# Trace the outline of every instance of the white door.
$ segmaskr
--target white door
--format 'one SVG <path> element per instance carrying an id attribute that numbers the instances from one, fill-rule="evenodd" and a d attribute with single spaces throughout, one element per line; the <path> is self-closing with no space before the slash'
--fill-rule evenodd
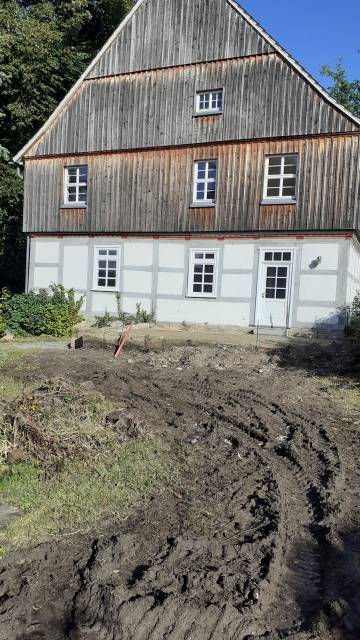
<path id="1" fill-rule="evenodd" d="M 277 249 L 275 250 L 262 250 L 260 255 L 258 297 L 257 302 L 257 319 L 256 323 L 260 326 L 273 327 L 289 327 L 289 316 L 292 286 L 293 251 L 285 249 Z"/>

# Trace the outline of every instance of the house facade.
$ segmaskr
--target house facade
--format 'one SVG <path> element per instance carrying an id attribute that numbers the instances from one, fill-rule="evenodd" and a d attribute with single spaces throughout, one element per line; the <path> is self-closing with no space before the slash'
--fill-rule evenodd
<path id="1" fill-rule="evenodd" d="M 117 310 L 117 293 L 121 293 L 122 310 L 133 312 L 138 301 L 161 322 L 209 323 L 219 325 L 281 327 L 339 326 L 343 306 L 350 304 L 360 285 L 360 246 L 358 240 L 360 217 L 360 121 L 338 104 L 234 0 L 139 0 L 127 17 L 44 126 L 14 159 L 25 164 L 24 232 L 28 235 L 27 289 L 41 289 L 56 281 L 86 297 L 83 312 L 89 316 Z"/>

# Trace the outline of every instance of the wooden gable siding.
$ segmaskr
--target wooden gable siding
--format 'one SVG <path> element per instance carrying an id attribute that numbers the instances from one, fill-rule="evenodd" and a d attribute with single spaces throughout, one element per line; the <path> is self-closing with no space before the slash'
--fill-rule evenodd
<path id="1" fill-rule="evenodd" d="M 360 200 L 360 168 L 359 135 L 264 142 L 222 144 L 211 146 L 181 148 L 143 152 L 127 152 L 76 157 L 28 160 L 26 164 L 24 230 L 28 232 L 81 232 L 85 233 L 223 231 L 352 229 L 358 227 Z M 261 206 L 265 155 L 276 153 L 300 153 L 299 192 L 297 205 Z M 216 207 L 205 209 L 191 209 L 194 160 L 218 158 L 218 191 Z M 61 209 L 63 168 L 65 164 L 76 164 L 80 162 L 89 164 L 89 201 L 87 211 Z"/>
<path id="2" fill-rule="evenodd" d="M 30 155 L 51 155 L 110 150 L 128 149 L 274 137 L 286 137 L 298 135 L 349 131 L 357 127 L 328 103 L 287 64 L 276 54 L 244 58 L 135 74 L 84 82 L 66 109 L 33 148 Z M 224 88 L 224 115 L 194 117 L 196 91 Z"/>
<path id="3" fill-rule="evenodd" d="M 144 70 L 161 68 L 198 62 L 216 60 L 269 52 L 274 49 L 224 0 L 146 0 L 137 10 L 87 76 L 93 78 Z"/>

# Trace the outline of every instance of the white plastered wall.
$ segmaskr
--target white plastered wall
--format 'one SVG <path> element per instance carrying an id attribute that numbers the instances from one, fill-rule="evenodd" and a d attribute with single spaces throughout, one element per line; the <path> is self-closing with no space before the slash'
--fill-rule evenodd
<path id="1" fill-rule="evenodd" d="M 116 314 L 118 303 L 115 293 L 96 290 L 94 283 L 94 252 L 96 247 L 115 247 L 119 248 L 121 308 L 127 312 L 135 312 L 137 302 L 149 312 L 154 311 L 158 321 L 218 324 L 246 327 L 255 323 L 260 248 L 276 248 L 292 246 L 295 250 L 295 261 L 293 271 L 293 297 L 290 316 L 290 327 L 311 326 L 315 324 L 333 325 L 338 322 L 338 307 L 350 299 L 360 284 L 360 255 L 349 240 L 336 238 L 316 239 L 279 238 L 251 240 L 246 238 L 219 240 L 213 238 L 192 240 L 163 238 L 136 239 L 100 236 L 96 237 L 32 238 L 31 243 L 29 273 L 29 289 L 47 287 L 53 282 L 63 283 L 66 288 L 75 288 L 77 296 L 85 295 L 84 310 L 89 316 L 107 311 Z M 204 299 L 188 297 L 189 252 L 195 248 L 217 249 L 218 271 L 216 299 Z"/>

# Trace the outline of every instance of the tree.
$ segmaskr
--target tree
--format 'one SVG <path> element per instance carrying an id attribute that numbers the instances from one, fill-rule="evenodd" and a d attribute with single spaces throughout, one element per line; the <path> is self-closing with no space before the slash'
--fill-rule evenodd
<path id="1" fill-rule="evenodd" d="M 10 159 L 36 132 L 44 123 L 131 7 L 131 0 L 1 0 L 0 9 L 0 206 L 0 288 L 6 285 L 18 289 L 23 287 L 24 255 L 24 240 L 21 233 L 22 203 L 21 177 Z"/>
<path id="2" fill-rule="evenodd" d="M 351 112 L 360 117 L 360 80 L 350 81 L 347 76 L 346 71 L 343 66 L 341 60 L 337 64 L 335 70 L 331 69 L 329 65 L 324 65 L 321 70 L 322 75 L 329 77 L 333 81 L 333 85 L 328 90 L 331 95 Z"/>

